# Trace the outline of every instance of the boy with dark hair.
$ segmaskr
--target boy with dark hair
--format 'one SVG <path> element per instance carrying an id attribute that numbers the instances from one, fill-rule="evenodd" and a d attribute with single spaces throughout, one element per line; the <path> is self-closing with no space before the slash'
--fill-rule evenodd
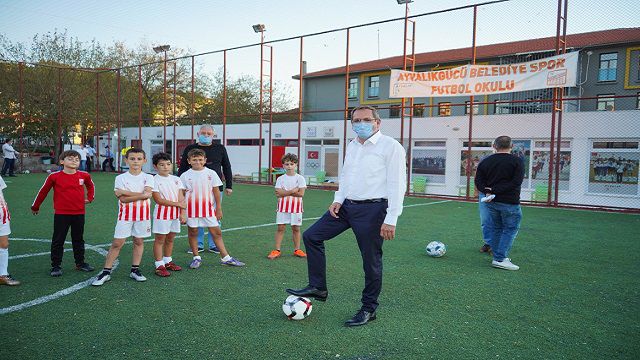
<path id="1" fill-rule="evenodd" d="M 154 184 L 152 196 L 156 204 L 153 217 L 153 226 L 152 230 L 155 235 L 155 239 L 153 249 L 155 264 L 155 274 L 162 277 L 166 277 L 171 275 L 169 271 L 180 271 L 181 267 L 176 264 L 172 261 L 172 253 L 175 236 L 180 233 L 180 224 L 186 223 L 186 204 L 184 200 L 184 186 L 179 178 L 171 174 L 173 167 L 171 160 L 171 156 L 166 153 L 162 152 L 154 155 L 152 159 L 153 165 L 157 172 L 154 178 Z"/>
<path id="2" fill-rule="evenodd" d="M 484 194 L 489 217 L 487 223 L 488 231 L 491 235 L 489 244 L 493 254 L 492 266 L 498 268 L 509 270 L 518 270 L 519 266 L 512 263 L 508 255 L 519 229 L 522 216 L 520 205 L 520 197 L 521 187 L 524 177 L 524 167 L 523 160 L 515 155 L 511 154 L 512 146 L 511 138 L 507 136 L 501 136 L 495 139 L 493 146 L 496 153 L 484 159 L 479 165 L 476 173 L 475 182 L 476 189 Z"/>
<path id="3" fill-rule="evenodd" d="M 302 223 L 303 204 L 302 200 L 306 187 L 306 182 L 303 176 L 296 173 L 298 162 L 298 158 L 295 154 L 287 153 L 282 158 L 282 164 L 287 173 L 277 178 L 275 186 L 275 195 L 278 200 L 276 220 L 277 228 L 275 236 L 275 248 L 267 257 L 270 259 L 275 259 L 281 255 L 281 245 L 286 227 L 290 223 L 293 235 L 294 250 L 293 255 L 299 257 L 306 257 L 306 255 L 300 247 L 300 227 Z"/>
<path id="4" fill-rule="evenodd" d="M 64 243 L 70 227 L 76 270 L 89 272 L 95 269 L 86 263 L 84 258 L 85 248 L 83 237 L 85 218 L 85 204 L 94 201 L 95 190 L 93 181 L 88 173 L 77 170 L 80 163 L 80 154 L 74 150 L 67 150 L 60 155 L 59 160 L 62 170 L 50 174 L 46 179 L 44 184 L 39 191 L 31 207 L 32 212 L 35 216 L 39 213 L 40 207 L 52 187 L 54 191 L 54 228 L 51 246 L 51 276 L 57 277 L 63 275 L 61 267 L 64 249 Z M 85 186 L 87 190 L 87 195 L 85 199 Z"/>
<path id="5" fill-rule="evenodd" d="M 193 149 L 188 152 L 187 157 L 191 168 L 180 176 L 186 190 L 188 236 L 191 249 L 193 253 L 193 259 L 189 267 L 194 270 L 200 267 L 202 260 L 198 252 L 197 236 L 199 227 L 208 228 L 214 238 L 214 243 L 220 252 L 221 264 L 231 266 L 244 266 L 244 263 L 230 256 L 225 247 L 218 220 L 222 219 L 221 197 L 219 187 L 222 183 L 216 172 L 204 166 L 207 160 L 204 150 L 199 149 Z"/>
<path id="6" fill-rule="evenodd" d="M 144 150 L 137 148 L 130 148 L 125 155 L 125 162 L 130 167 L 128 171 L 117 176 L 115 180 L 114 192 L 119 204 L 118 218 L 115 229 L 114 239 L 108 252 L 103 270 L 91 284 L 95 286 L 100 286 L 111 279 L 111 273 L 113 264 L 117 258 L 127 237 L 133 237 L 133 256 L 130 277 L 139 282 L 146 281 L 146 277 L 141 274 L 139 268 L 144 248 L 143 238 L 151 236 L 150 207 L 150 200 L 155 181 L 152 176 L 143 172 L 142 167 L 147 161 Z"/>

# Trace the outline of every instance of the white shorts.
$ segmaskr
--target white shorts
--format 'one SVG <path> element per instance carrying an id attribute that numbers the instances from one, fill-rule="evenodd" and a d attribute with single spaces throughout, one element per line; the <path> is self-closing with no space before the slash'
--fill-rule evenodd
<path id="1" fill-rule="evenodd" d="M 138 238 L 145 238 L 151 236 L 151 220 L 133 221 L 122 221 L 118 220 L 116 224 L 114 238 L 119 239 L 125 239 L 131 236 Z"/>
<path id="2" fill-rule="evenodd" d="M 0 225 L 0 236 L 6 236 L 10 234 L 11 233 L 10 226 L 10 221 L 5 222 L 7 223 L 1 224 Z"/>
<path id="3" fill-rule="evenodd" d="M 187 226 L 191 228 L 197 228 L 201 227 L 205 228 L 214 227 L 219 227 L 219 223 L 216 218 L 217 217 L 201 217 L 197 218 L 187 218 Z"/>
<path id="4" fill-rule="evenodd" d="M 276 221 L 277 224 L 288 224 L 292 225 L 299 226 L 302 224 L 302 213 L 291 213 L 277 212 Z"/>
<path id="5" fill-rule="evenodd" d="M 152 232 L 155 234 L 163 234 L 176 233 L 176 234 L 180 233 L 180 219 L 168 220 L 154 219 L 153 223 Z"/>

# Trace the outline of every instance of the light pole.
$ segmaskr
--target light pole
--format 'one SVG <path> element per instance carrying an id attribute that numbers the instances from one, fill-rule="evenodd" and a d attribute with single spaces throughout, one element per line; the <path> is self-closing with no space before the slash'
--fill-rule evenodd
<path id="1" fill-rule="evenodd" d="M 166 125 L 167 117 L 166 113 L 167 97 L 166 91 L 167 71 L 167 51 L 170 50 L 170 45 L 162 45 L 152 48 L 157 53 L 164 53 L 163 70 L 164 79 L 163 82 L 163 152 L 166 152 Z"/>
<path id="2" fill-rule="evenodd" d="M 259 155 L 258 180 L 261 184 L 262 180 L 262 139 L 263 135 L 262 131 L 263 113 L 263 65 L 264 53 L 263 55 L 264 47 L 264 31 L 266 31 L 266 28 L 264 24 L 257 24 L 252 26 L 254 32 L 259 33 L 261 37 L 260 44 L 260 78 L 259 85 L 260 83 L 259 98 L 259 141 L 258 145 L 259 149 Z M 270 177 L 270 163 L 269 168 L 268 176 Z"/>

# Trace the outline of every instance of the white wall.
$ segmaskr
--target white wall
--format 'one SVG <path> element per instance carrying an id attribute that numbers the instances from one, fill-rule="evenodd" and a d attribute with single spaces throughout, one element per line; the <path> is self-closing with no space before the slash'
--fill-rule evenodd
<path id="1" fill-rule="evenodd" d="M 563 139 L 571 141 L 571 174 L 569 182 L 569 191 L 559 191 L 559 201 L 568 203 L 631 207 L 640 209 L 640 196 L 593 195 L 587 193 L 589 166 L 592 139 L 631 140 L 639 141 L 640 135 L 640 111 L 630 110 L 610 112 L 568 112 L 563 114 L 562 133 Z M 435 194 L 458 195 L 460 180 L 460 153 L 468 136 L 468 118 L 464 116 L 453 117 L 413 118 L 412 135 L 413 140 L 446 140 L 446 165 L 444 185 L 429 184 L 426 192 Z M 543 114 L 499 115 L 475 115 L 473 123 L 473 141 L 490 141 L 501 135 L 508 135 L 517 139 L 544 140 L 548 140 L 550 136 L 551 114 Z M 342 156 L 343 120 L 325 121 L 303 122 L 301 131 L 302 141 L 300 168 L 304 169 L 304 148 L 305 140 L 318 139 L 340 139 L 340 160 Z M 258 171 L 258 146 L 226 146 L 231 162 L 234 175 L 248 175 Z M 259 128 L 257 124 L 226 125 L 226 139 L 258 138 Z M 298 123 L 273 123 L 273 139 L 296 139 L 298 135 Z M 151 149 L 151 140 L 162 140 L 162 128 L 142 128 L 143 148 L 149 154 Z M 382 119 L 382 133 L 400 139 L 400 119 Z M 130 140 L 138 138 L 138 128 L 121 129 L 121 135 L 130 145 Z M 177 127 L 176 139 L 191 139 L 191 126 Z M 268 148 L 265 144 L 262 149 L 262 167 L 268 167 Z M 268 124 L 263 124 L 263 135 L 266 145 L 269 136 Z M 405 119 L 404 138 L 409 139 L 409 120 Z M 213 125 L 218 138 L 222 138 L 222 125 Z M 522 198 L 530 199 L 531 189 L 523 189 Z M 167 139 L 173 139 L 173 128 L 167 128 Z M 348 124 L 347 138 L 352 138 L 353 134 Z M 151 167 L 147 165 L 144 171 L 150 171 Z M 409 143 L 405 139 L 405 146 Z"/>

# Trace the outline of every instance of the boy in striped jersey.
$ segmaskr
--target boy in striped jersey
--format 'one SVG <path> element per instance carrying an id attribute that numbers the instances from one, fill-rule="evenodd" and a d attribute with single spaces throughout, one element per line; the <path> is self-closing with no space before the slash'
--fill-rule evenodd
<path id="1" fill-rule="evenodd" d="M 275 249 L 268 256 L 269 259 L 275 259 L 281 255 L 281 245 L 287 224 L 290 224 L 292 229 L 294 246 L 295 247 L 293 255 L 300 257 L 306 257 L 304 251 L 300 249 L 300 227 L 302 223 L 303 204 L 302 200 L 306 187 L 306 182 L 303 176 L 296 173 L 298 158 L 296 155 L 288 153 L 282 157 L 282 164 L 287 173 L 277 178 L 275 186 L 275 194 L 278 200 L 276 221 L 277 225 L 277 230 L 275 236 Z"/>
<path id="2" fill-rule="evenodd" d="M 172 253 L 175 236 L 180 233 L 180 224 L 186 223 L 186 203 L 184 197 L 184 186 L 179 178 L 171 174 L 173 167 L 171 160 L 171 156 L 166 153 L 162 152 L 154 155 L 152 159 L 153 165 L 157 172 L 154 178 L 153 198 L 156 203 L 154 211 L 152 232 L 156 235 L 153 250 L 155 261 L 155 274 L 162 277 L 166 277 L 171 275 L 168 270 L 175 271 L 180 271 L 181 267 L 175 264 L 172 260 Z"/>
<path id="3" fill-rule="evenodd" d="M 219 187 L 223 183 L 216 172 L 206 167 L 206 153 L 200 149 L 191 149 L 186 156 L 191 168 L 180 176 L 186 190 L 187 210 L 187 222 L 189 243 L 194 256 L 189 268 L 196 269 L 200 267 L 202 260 L 198 252 L 197 236 L 199 227 L 208 228 L 214 239 L 214 243 L 220 252 L 221 264 L 231 266 L 244 266 L 245 264 L 230 256 L 225 247 L 218 221 L 222 218 L 221 198 Z"/>
<path id="4" fill-rule="evenodd" d="M 99 286 L 110 280 L 113 263 L 115 262 L 126 239 L 131 236 L 133 237 L 133 257 L 130 277 L 138 282 L 146 281 L 146 277 L 141 274 L 139 268 L 143 252 L 143 238 L 151 237 L 150 206 L 150 200 L 155 181 L 152 176 L 143 172 L 141 167 L 147 162 L 145 152 L 138 148 L 131 148 L 126 152 L 124 160 L 129 167 L 129 171 L 117 176 L 115 180 L 114 192 L 119 201 L 118 217 L 115 229 L 114 239 L 108 252 L 103 270 L 93 282 L 92 285 Z"/>
<path id="5" fill-rule="evenodd" d="M 12 278 L 8 271 L 9 249 L 8 251 L 9 239 L 8 237 L 11 232 L 10 227 L 10 216 L 7 205 L 4 198 L 2 190 L 7 187 L 1 176 L 0 179 L 0 285 L 16 286 L 20 284 L 20 282 Z"/>

